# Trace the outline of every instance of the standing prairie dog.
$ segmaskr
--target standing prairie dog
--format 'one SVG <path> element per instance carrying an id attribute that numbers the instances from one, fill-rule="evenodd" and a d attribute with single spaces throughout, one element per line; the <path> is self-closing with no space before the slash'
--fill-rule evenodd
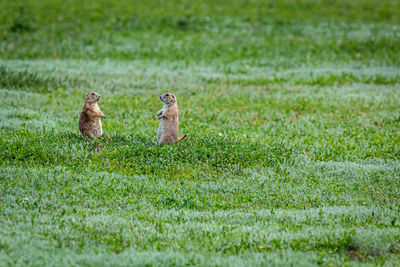
<path id="1" fill-rule="evenodd" d="M 97 103 L 101 97 L 98 93 L 92 92 L 87 94 L 85 98 L 85 103 L 82 112 L 80 113 L 79 124 L 79 128 L 82 134 L 86 135 L 90 138 L 99 138 L 102 134 L 102 124 L 100 118 L 107 118 L 101 111 Z"/>
<path id="2" fill-rule="evenodd" d="M 185 138 L 188 135 L 186 134 L 178 138 L 179 126 L 179 118 L 177 101 L 175 95 L 170 93 L 166 93 L 160 96 L 160 100 L 164 103 L 163 109 L 160 110 L 157 115 L 160 120 L 160 126 L 159 124 L 157 143 L 159 144 L 172 143 L 176 144 Z"/>

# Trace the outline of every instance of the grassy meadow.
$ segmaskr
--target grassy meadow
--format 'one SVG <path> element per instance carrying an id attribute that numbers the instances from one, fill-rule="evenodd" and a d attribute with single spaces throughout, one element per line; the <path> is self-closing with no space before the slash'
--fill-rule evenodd
<path id="1" fill-rule="evenodd" d="M 0 0 L 0 174 L 0 266 L 262 266 L 315 266 L 372 265 L 398 266 L 400 262 L 400 18 L 400 0 L 306 0 L 160 1 Z M 172 92 L 177 96 L 180 113 L 180 135 L 187 133 L 188 137 L 177 145 L 155 145 L 158 123 L 155 115 L 163 107 L 158 97 L 163 92 Z M 81 136 L 78 129 L 78 119 L 86 93 L 96 91 L 102 95 L 100 106 L 107 119 L 102 119 L 104 136 L 93 141 Z"/>

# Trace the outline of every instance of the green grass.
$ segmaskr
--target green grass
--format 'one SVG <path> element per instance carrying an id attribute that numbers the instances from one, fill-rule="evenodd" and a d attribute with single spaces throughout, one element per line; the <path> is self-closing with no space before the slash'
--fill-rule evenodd
<path id="1" fill-rule="evenodd" d="M 304 0 L 264 1 L 133 1 L 10 1 L 0 0 L 0 96 L 0 266 L 82 265 L 87 266 L 199 265 L 204 266 L 286 266 L 399 265 L 400 259 L 400 105 L 400 2 L 395 0 L 319 1 Z M 188 137 L 177 145 L 154 146 L 158 125 L 155 115 L 162 106 L 157 96 L 168 91 L 177 95 L 180 112 L 180 134 L 187 133 Z M 102 95 L 100 106 L 107 119 L 103 120 L 104 137 L 90 141 L 79 134 L 78 119 L 86 92 L 95 91 Z"/>

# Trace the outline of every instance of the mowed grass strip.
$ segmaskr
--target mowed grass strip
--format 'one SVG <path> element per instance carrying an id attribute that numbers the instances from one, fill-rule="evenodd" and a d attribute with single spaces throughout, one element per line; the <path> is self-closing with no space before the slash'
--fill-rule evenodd
<path id="1" fill-rule="evenodd" d="M 374 161 L 356 164 L 328 163 L 323 164 L 310 161 L 305 157 L 299 157 L 294 164 L 285 165 L 286 175 L 275 173 L 271 168 L 257 171 L 252 170 L 239 177 L 232 176 L 221 180 L 200 179 L 186 180 L 169 180 L 161 177 L 133 176 L 87 171 L 83 173 L 76 173 L 66 168 L 41 169 L 1 168 L 3 200 L 2 219 L 4 238 L 2 244 L 5 251 L 13 251 L 17 245 L 28 251 L 29 244 L 55 246 L 64 251 L 87 253 L 95 246 L 101 251 L 120 253 L 132 249 L 147 251 L 152 249 L 188 252 L 194 250 L 204 253 L 221 252 L 225 255 L 283 250 L 305 251 L 310 250 L 322 255 L 328 250 L 331 254 L 326 260 L 342 255 L 349 259 L 356 255 L 358 259 L 377 261 L 390 258 L 389 253 L 398 253 L 399 229 L 396 178 L 399 174 L 399 162 Z M 26 235 L 10 235 L 10 227 Z M 36 237 L 32 241 L 28 236 Z"/>
<path id="2" fill-rule="evenodd" d="M 22 130 L 8 135 L 4 130 L 0 141 L 2 166 L 12 165 L 35 166 L 66 166 L 79 170 L 90 168 L 94 170 L 125 173 L 130 174 L 156 174 L 171 177 L 182 177 L 190 178 L 204 175 L 212 177 L 218 176 L 222 173 L 231 174 L 239 174 L 243 169 L 250 168 L 277 166 L 283 163 L 290 162 L 293 155 L 303 154 L 317 160 L 328 161 L 335 161 L 380 158 L 394 160 L 398 158 L 398 136 L 381 137 L 379 133 L 373 135 L 368 131 L 345 132 L 334 138 L 329 138 L 328 134 L 313 136 L 296 136 L 285 139 L 266 138 L 255 140 L 244 137 L 235 138 L 231 137 L 222 137 L 214 133 L 210 133 L 206 136 L 193 133 L 186 141 L 176 146 L 158 146 L 154 144 L 152 137 L 114 135 L 91 141 L 79 135 L 68 133 L 45 132 L 33 133 Z M 358 143 L 363 135 L 368 136 L 368 143 Z M 320 143 L 316 145 L 312 143 L 316 138 Z"/>
<path id="3" fill-rule="evenodd" d="M 291 149 L 281 144 L 266 144 L 231 138 L 222 138 L 218 136 L 197 136 L 193 133 L 189 141 L 175 146 L 158 146 L 154 144 L 152 139 L 140 137 L 129 137 L 119 136 L 105 137 L 100 140 L 90 141 L 81 136 L 51 132 L 35 134 L 25 132 L 19 132 L 14 137 L 5 134 L 1 141 L 2 151 L 1 156 L 3 165 L 15 164 L 48 166 L 49 165 L 60 165 L 81 169 L 92 168 L 96 170 L 105 170 L 136 174 L 161 174 L 173 177 L 187 177 L 196 176 L 196 172 L 208 172 L 217 174 L 229 169 L 233 172 L 245 168 L 277 164 L 285 158 L 287 154 L 291 154 Z"/>
<path id="4" fill-rule="evenodd" d="M 75 167 L 63 167 L 55 166 L 51 168 L 35 167 L 31 171 L 24 166 L 20 167 L 2 167 L 3 191 L 13 196 L 13 188 L 18 187 L 20 193 L 38 198 L 47 195 L 60 205 L 68 199 L 69 204 L 88 205 L 95 209 L 122 207 L 129 209 L 139 208 L 147 204 L 162 207 L 183 207 L 201 210 L 261 208 L 265 207 L 276 208 L 298 208 L 343 205 L 364 205 L 372 207 L 379 205 L 396 208 L 399 169 L 398 161 L 387 161 L 379 160 L 361 161 L 357 163 L 325 162 L 315 162 L 304 156 L 299 156 L 283 164 L 263 168 L 242 170 L 239 176 L 229 169 L 222 169 L 215 177 L 205 172 L 209 169 L 189 166 L 192 171 L 199 171 L 198 175 L 192 174 L 191 179 L 185 179 L 184 175 L 169 178 L 161 169 L 151 175 L 127 175 L 116 172 L 97 171 Z M 21 196 L 15 201 L 21 201 Z"/>
<path id="5" fill-rule="evenodd" d="M 3 0 L 2 4 L 9 13 L 0 20 L 2 35 L 0 43 L 0 53 L 4 59 L 27 58 L 70 58 L 101 59 L 108 58 L 124 60 L 140 59 L 162 61 L 183 61 L 187 64 L 202 62 L 214 65 L 226 65 L 235 61 L 260 66 L 271 66 L 284 68 L 327 62 L 359 62 L 368 64 L 378 61 L 382 63 L 398 65 L 399 43 L 396 11 L 399 7 L 398 1 L 388 0 L 378 3 L 374 0 L 365 0 L 354 3 L 340 2 L 332 4 L 324 0 L 317 4 L 312 1 L 291 1 L 251 2 L 235 1 L 234 6 L 224 2 L 193 3 L 188 1 L 173 1 L 168 4 L 155 1 L 150 4 L 144 1 L 137 1 L 133 4 L 120 2 L 116 3 L 89 1 L 84 4 L 72 1 L 67 4 L 57 1 L 47 0 L 42 6 L 34 1 L 15 1 L 11 3 Z M 375 5 L 380 7 L 374 13 Z"/>

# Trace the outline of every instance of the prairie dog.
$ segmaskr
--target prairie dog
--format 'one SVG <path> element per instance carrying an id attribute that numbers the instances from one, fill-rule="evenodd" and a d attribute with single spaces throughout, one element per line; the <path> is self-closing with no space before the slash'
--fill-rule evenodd
<path id="1" fill-rule="evenodd" d="M 85 103 L 82 112 L 80 113 L 79 124 L 79 128 L 82 134 L 86 135 L 90 138 L 99 138 L 102 134 L 102 124 L 100 118 L 107 118 L 101 111 L 98 105 L 97 101 L 99 101 L 101 97 L 98 93 L 92 92 L 87 94 L 85 98 Z"/>
<path id="2" fill-rule="evenodd" d="M 188 135 L 186 134 L 178 138 L 179 126 L 179 118 L 177 100 L 175 95 L 170 93 L 165 93 L 160 96 L 160 99 L 164 104 L 163 108 L 159 111 L 157 115 L 160 120 L 160 123 L 158 131 L 157 143 L 159 144 L 172 143 L 176 144 L 185 138 Z"/>

